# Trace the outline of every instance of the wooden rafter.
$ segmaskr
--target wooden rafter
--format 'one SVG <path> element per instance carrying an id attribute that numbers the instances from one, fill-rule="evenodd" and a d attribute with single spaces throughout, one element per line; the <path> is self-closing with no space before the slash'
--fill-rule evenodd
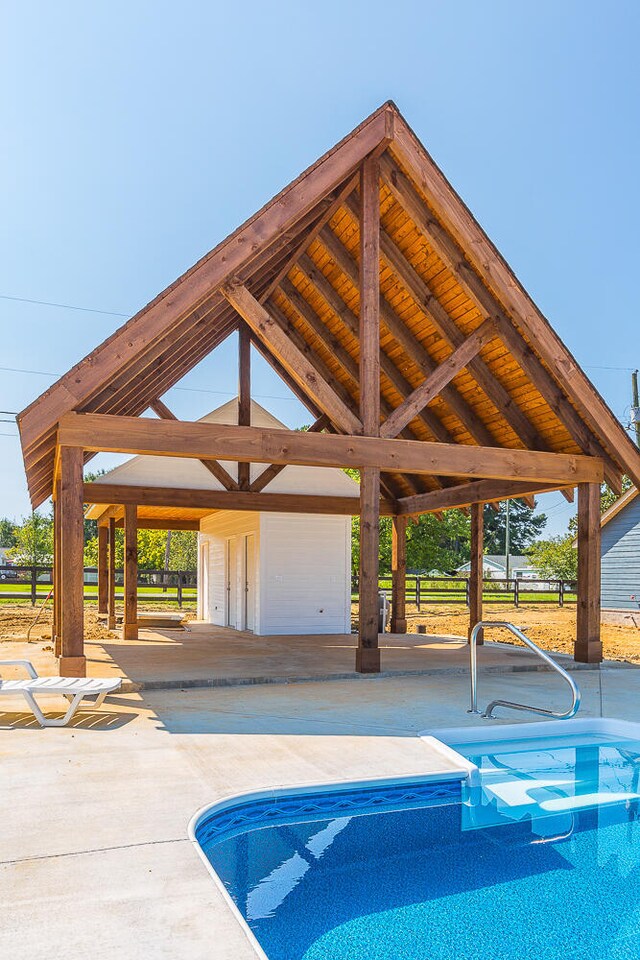
<path id="1" fill-rule="evenodd" d="M 249 426 L 251 422 L 251 360 L 250 356 L 251 344 L 251 336 L 250 329 L 245 323 L 241 323 L 238 332 L 238 424 L 242 426 Z M 248 490 L 250 485 L 250 463 L 242 460 L 238 465 L 238 487 L 242 490 Z"/>

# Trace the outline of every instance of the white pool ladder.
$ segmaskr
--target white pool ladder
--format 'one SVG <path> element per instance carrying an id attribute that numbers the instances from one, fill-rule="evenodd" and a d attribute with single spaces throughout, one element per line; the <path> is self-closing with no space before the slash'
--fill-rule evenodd
<path id="1" fill-rule="evenodd" d="M 570 719 L 575 716 L 579 709 L 581 700 L 580 690 L 571 676 L 551 657 L 539 647 L 518 628 L 511 623 L 503 621 L 481 621 L 474 626 L 469 641 L 470 665 L 471 703 L 468 713 L 481 715 L 484 719 L 494 719 L 493 710 L 499 706 L 532 713 L 550 718 L 563 720 Z M 477 639 L 480 631 L 492 627 L 497 627 L 507 629 L 545 662 L 549 667 L 560 675 L 569 686 L 572 692 L 572 702 L 570 708 L 565 712 L 557 712 L 548 709 L 500 699 L 495 700 L 488 704 L 484 712 L 479 711 L 477 707 Z"/>

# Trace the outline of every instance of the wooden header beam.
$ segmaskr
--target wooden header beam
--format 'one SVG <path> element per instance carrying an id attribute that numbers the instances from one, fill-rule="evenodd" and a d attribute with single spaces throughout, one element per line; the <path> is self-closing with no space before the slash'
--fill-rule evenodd
<path id="1" fill-rule="evenodd" d="M 194 422 L 173 421 L 95 414 L 69 413 L 60 420 L 58 431 L 58 445 L 84 448 L 85 451 L 216 459 L 331 467 L 369 467 L 399 473 L 546 482 L 555 487 L 572 486 L 580 482 L 603 482 L 603 462 L 597 458 L 517 449 L 491 448 L 413 440 L 377 438 Z"/>
<path id="2" fill-rule="evenodd" d="M 141 507 L 148 506 L 185 509 L 236 510 L 322 514 L 359 515 L 359 497 L 353 497 L 295 494 L 254 493 L 250 491 L 218 491 L 214 490 L 156 487 L 101 483 L 97 481 L 83 484 L 83 503 L 104 504 L 135 504 Z M 395 512 L 395 505 L 385 499 L 381 504 L 381 513 L 388 516 Z M 167 528 L 171 528 L 171 520 L 167 518 Z"/>

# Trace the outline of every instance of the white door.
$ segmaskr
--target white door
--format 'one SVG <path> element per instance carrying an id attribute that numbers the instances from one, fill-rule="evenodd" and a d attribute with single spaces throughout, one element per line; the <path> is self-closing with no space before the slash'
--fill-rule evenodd
<path id="1" fill-rule="evenodd" d="M 237 579 L 238 549 L 237 538 L 233 537 L 228 539 L 226 543 L 226 591 L 227 597 L 226 612 L 226 625 L 238 629 L 238 598 Z"/>
<path id="2" fill-rule="evenodd" d="M 245 585 L 244 595 L 245 599 L 244 608 L 244 629 L 253 632 L 255 629 L 255 613 L 256 593 L 255 589 L 256 571 L 255 534 L 249 534 L 244 537 L 244 557 Z"/>
<path id="3" fill-rule="evenodd" d="M 210 611 L 210 568 L 209 541 L 203 541 L 200 546 L 200 580 L 198 586 L 198 609 L 200 618 L 206 622 L 211 622 Z"/>

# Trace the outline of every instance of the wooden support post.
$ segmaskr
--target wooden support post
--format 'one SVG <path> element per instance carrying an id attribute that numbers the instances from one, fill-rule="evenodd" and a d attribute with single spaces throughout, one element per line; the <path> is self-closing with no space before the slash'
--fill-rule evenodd
<path id="1" fill-rule="evenodd" d="M 469 626 L 469 637 L 476 624 L 482 620 L 483 616 L 483 555 L 484 525 L 483 514 L 484 504 L 475 502 L 471 507 L 471 547 L 469 587 L 469 609 L 470 613 Z M 478 645 L 483 643 L 483 631 L 480 631 L 477 640 Z"/>
<path id="2" fill-rule="evenodd" d="M 98 527 L 98 567 L 97 571 L 98 581 L 98 612 L 105 615 L 108 611 L 108 529 L 106 525 L 102 525 Z"/>
<path id="3" fill-rule="evenodd" d="M 404 634 L 407 630 L 406 609 L 406 538 L 407 520 L 406 516 L 394 516 L 392 520 L 392 597 L 391 632 Z"/>
<path id="4" fill-rule="evenodd" d="M 61 676 L 81 677 L 86 675 L 86 660 L 84 652 L 84 525 L 82 492 L 83 488 L 83 449 L 78 447 L 63 447 L 60 451 L 60 470 L 59 505 L 61 538 L 59 547 L 60 567 L 60 614 L 61 626 L 59 667 Z"/>
<path id="5" fill-rule="evenodd" d="M 239 328 L 239 346 L 238 359 L 239 363 L 238 378 L 238 426 L 251 426 L 251 373 L 250 364 L 251 332 L 246 323 L 242 322 Z M 250 463 L 240 461 L 238 465 L 238 485 L 241 490 L 248 490 L 250 485 Z"/>
<path id="6" fill-rule="evenodd" d="M 108 528 L 109 534 L 108 580 L 108 595 L 107 626 L 109 630 L 116 630 L 116 610 L 115 587 L 116 553 L 116 517 L 109 517 L 109 524 Z"/>
<path id="7" fill-rule="evenodd" d="M 54 654 L 58 659 L 61 654 L 61 625 L 60 602 L 60 512 L 59 496 L 60 484 L 57 480 L 54 485 L 53 511 L 53 617 L 52 638 L 54 645 Z"/>
<path id="8" fill-rule="evenodd" d="M 602 659 L 602 646 L 600 634 L 601 612 L 601 536 L 600 485 L 593 483 L 578 484 L 578 573 L 577 596 L 577 628 L 574 655 L 576 661 L 590 663 L 600 663 Z"/>
<path id="9" fill-rule="evenodd" d="M 361 213 L 360 226 L 360 299 L 359 324 L 360 354 L 359 364 L 360 416 L 365 436 L 378 437 L 380 428 L 380 301 L 379 276 L 379 167 L 377 158 L 369 158 L 362 164 L 360 184 Z M 359 584 L 359 627 L 356 671 L 369 673 L 380 671 L 380 653 L 378 645 L 379 606 L 378 601 L 380 486 L 380 469 L 363 466 L 360 472 L 360 557 Z"/>
<path id="10" fill-rule="evenodd" d="M 137 607 L 138 553 L 137 544 L 137 506 L 127 504 L 124 508 L 125 555 L 124 562 L 124 606 L 123 637 L 124 641 L 134 641 L 138 640 Z"/>

